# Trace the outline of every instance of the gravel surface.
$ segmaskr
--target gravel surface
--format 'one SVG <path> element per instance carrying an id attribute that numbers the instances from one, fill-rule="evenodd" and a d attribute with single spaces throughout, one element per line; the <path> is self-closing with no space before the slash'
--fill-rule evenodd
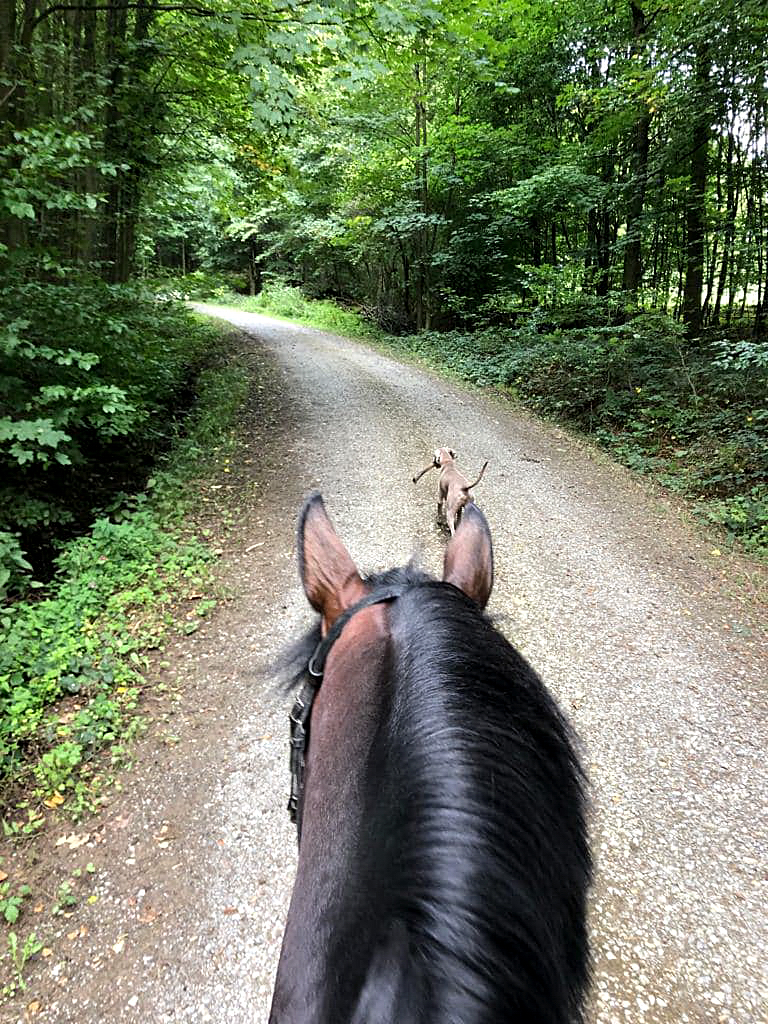
<path id="1" fill-rule="evenodd" d="M 767 1019 L 766 634 L 753 586 L 763 572 L 723 555 L 666 501 L 594 450 L 499 398 L 468 389 L 333 336 L 248 313 L 207 308 L 250 335 L 245 344 L 255 377 L 241 462 L 228 482 L 237 520 L 222 566 L 231 598 L 196 635 L 175 642 L 159 672 L 180 695 L 162 706 L 119 795 L 89 830 L 83 847 L 61 853 L 66 871 L 85 859 L 95 862 L 94 901 L 51 930 L 52 955 L 33 966 L 25 999 L 0 1009 L 0 1019 L 79 1024 L 158 1022 L 265 1022 L 295 861 L 295 839 L 287 814 L 287 700 L 275 693 L 267 665 L 310 617 L 297 578 L 292 538 L 301 496 L 320 487 L 338 531 L 363 570 L 403 564 L 416 550 L 424 567 L 439 572 L 444 540 L 435 523 L 437 473 L 411 483 L 438 444 L 452 445 L 469 476 L 490 460 L 475 494 L 492 527 L 497 579 L 489 608 L 569 712 L 581 737 L 594 789 L 593 834 L 598 873 L 591 908 L 596 972 L 590 1019 L 601 1024 L 756 1024 Z"/>

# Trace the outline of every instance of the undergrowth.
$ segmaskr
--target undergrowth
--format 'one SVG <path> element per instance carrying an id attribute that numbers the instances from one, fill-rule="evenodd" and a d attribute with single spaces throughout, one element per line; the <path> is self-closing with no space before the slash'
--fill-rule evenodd
<path id="1" fill-rule="evenodd" d="M 30 790 L 50 807 L 64 803 L 75 816 L 97 799 L 99 780 L 90 763 L 98 749 L 108 747 L 113 761 L 119 762 L 138 720 L 133 717 L 150 649 L 158 647 L 169 629 L 195 629 L 196 613 L 205 614 L 214 602 L 200 599 L 207 585 L 213 554 L 204 529 L 195 527 L 196 480 L 215 471 L 234 445 L 234 420 L 247 388 L 244 372 L 235 365 L 224 364 L 205 370 L 195 382 L 196 402 L 177 439 L 156 467 L 145 491 L 132 497 L 123 496 L 95 519 L 89 532 L 64 544 L 55 560 L 55 573 L 49 585 L 32 597 L 7 606 L 0 614 L 0 786 L 7 805 Z M 38 818 L 16 821 L 18 812 L 5 821 L 5 830 L 33 831 Z M 208 342 L 224 354 L 221 334 L 207 331 Z"/>

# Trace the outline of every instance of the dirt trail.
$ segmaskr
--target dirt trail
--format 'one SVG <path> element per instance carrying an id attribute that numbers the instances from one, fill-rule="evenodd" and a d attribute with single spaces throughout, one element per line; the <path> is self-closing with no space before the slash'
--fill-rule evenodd
<path id="1" fill-rule="evenodd" d="M 161 704 L 122 792 L 87 830 L 87 844 L 60 857 L 51 882 L 87 859 L 95 863 L 94 901 L 46 931 L 54 954 L 32 966 L 26 998 L 0 1009 L 0 1021 L 27 1020 L 29 1001 L 40 1001 L 32 1019 L 49 1024 L 264 1023 L 295 862 L 295 838 L 287 817 L 287 701 L 274 693 L 266 665 L 308 618 L 292 551 L 294 522 L 302 495 L 318 486 L 342 537 L 363 569 L 404 563 L 417 548 L 427 569 L 439 570 L 443 541 L 434 524 L 436 478 L 410 483 L 437 443 L 454 445 L 466 473 L 490 463 L 475 496 L 492 524 L 497 576 L 490 608 L 570 713 L 583 739 L 595 793 L 594 834 L 598 871 L 592 914 L 596 967 L 592 1020 L 601 1024 L 759 1024 L 768 1008 L 766 885 L 766 639 L 742 580 L 740 563 L 711 555 L 712 545 L 647 488 L 591 449 L 491 396 L 473 392 L 333 336 L 249 314 L 211 309 L 251 336 L 244 342 L 255 372 L 244 449 L 229 486 L 239 524 L 228 542 L 222 571 L 232 597 L 197 634 L 174 643 L 157 675 L 182 692 Z"/>

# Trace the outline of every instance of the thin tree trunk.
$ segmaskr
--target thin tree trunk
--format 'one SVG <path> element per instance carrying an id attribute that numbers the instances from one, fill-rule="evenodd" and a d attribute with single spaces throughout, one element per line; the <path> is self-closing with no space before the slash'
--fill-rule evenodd
<path id="1" fill-rule="evenodd" d="M 103 221 L 102 244 L 103 272 L 107 280 L 115 282 L 120 280 L 119 263 L 119 246 L 121 230 L 121 203 L 125 172 L 122 168 L 124 153 L 124 142 L 120 124 L 119 98 L 123 83 L 127 19 L 127 0 L 115 0 L 115 5 L 108 8 L 106 16 L 106 64 L 109 69 L 106 101 L 104 144 L 105 160 L 118 166 L 115 176 L 108 179 Z"/>
<path id="2" fill-rule="evenodd" d="M 541 224 L 538 215 L 534 215 L 531 222 L 533 247 L 532 252 L 532 261 L 534 267 L 540 267 L 542 260 L 541 229 Z"/>
<path id="3" fill-rule="evenodd" d="M 610 254 L 611 224 L 610 213 L 605 202 L 598 218 L 599 231 L 598 260 L 598 273 L 595 292 L 598 297 L 605 297 L 610 289 Z"/>
<path id="4" fill-rule="evenodd" d="M 682 301 L 682 318 L 690 337 L 698 335 L 702 327 L 702 296 L 705 250 L 705 214 L 706 192 L 709 164 L 708 152 L 711 113 L 709 101 L 710 85 L 710 76 L 712 61 L 708 42 L 700 42 L 696 49 L 694 69 L 694 107 L 692 130 L 692 150 L 690 168 L 690 182 L 686 206 L 686 242 L 685 277 Z"/>
<path id="5" fill-rule="evenodd" d="M 145 172 L 144 142 L 134 131 L 126 133 L 122 121 L 127 117 L 141 126 L 143 132 L 150 136 L 156 128 L 157 108 L 156 99 L 142 91 L 142 77 L 150 67 L 153 59 L 153 49 L 145 45 L 156 10 L 153 0 L 130 0 L 136 11 L 132 39 L 128 40 L 127 21 L 128 0 L 116 0 L 116 6 L 107 11 L 108 62 L 111 66 L 104 147 L 106 159 L 120 167 L 108 188 L 104 240 L 105 270 L 107 278 L 114 282 L 127 281 L 132 271 L 141 191 Z"/>
<path id="6" fill-rule="evenodd" d="M 37 4 L 37 0 L 23 0 L 20 21 L 17 13 L 16 0 L 0 0 L 0 51 L 3 55 L 0 79 L 0 96 L 4 100 L 0 109 L 0 145 L 7 145 L 13 138 L 14 132 L 23 130 L 27 124 L 28 81 L 32 78 L 33 72 L 31 53 Z M 29 223 L 27 219 L 9 214 L 0 221 L 0 240 L 11 250 L 24 247 L 27 241 Z M 17 157 L 15 162 L 18 167 L 21 158 Z"/>
<path id="7" fill-rule="evenodd" d="M 734 172 L 733 161 L 735 146 L 733 126 L 729 132 L 725 166 L 726 184 L 726 218 L 723 233 L 723 245 L 722 258 L 711 321 L 714 326 L 719 323 L 722 299 L 728 277 L 729 263 L 732 258 L 732 254 L 735 235 L 735 226 L 738 198 L 737 184 L 734 180 Z"/>
<path id="8" fill-rule="evenodd" d="M 418 324 L 416 328 L 429 330 L 431 326 L 430 275 L 429 267 L 430 255 L 429 239 L 430 235 L 426 220 L 430 212 L 428 184 L 428 124 L 426 102 L 427 78 L 427 62 L 425 56 L 415 66 L 415 75 L 417 84 L 416 107 L 416 126 L 419 149 L 418 167 L 420 211 L 425 221 L 419 231 L 419 298 L 417 316 Z"/>
<path id="9" fill-rule="evenodd" d="M 644 97 L 640 96 L 637 101 L 643 106 L 633 127 L 633 135 L 630 179 L 626 218 L 626 239 L 624 251 L 622 290 L 636 295 L 642 282 L 642 227 L 641 220 L 644 208 L 648 168 L 651 115 Z M 647 26 L 644 12 L 635 2 L 630 2 L 633 37 L 630 53 L 634 57 L 639 58 L 644 49 Z"/>

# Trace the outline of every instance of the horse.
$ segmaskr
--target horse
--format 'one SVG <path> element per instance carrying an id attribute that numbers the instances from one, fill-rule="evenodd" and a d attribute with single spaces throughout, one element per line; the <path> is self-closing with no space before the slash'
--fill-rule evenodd
<path id="1" fill-rule="evenodd" d="M 299 858 L 273 993 L 269 1024 L 575 1024 L 582 1021 L 590 968 L 585 906 L 592 873 L 586 824 L 587 784 L 570 726 L 536 673 L 483 613 L 494 583 L 491 533 L 482 511 L 470 503 L 445 552 L 442 581 L 410 565 L 363 577 L 331 524 L 319 492 L 304 502 L 298 528 L 299 565 L 304 591 L 319 619 L 293 650 L 293 682 L 302 686 L 291 714 L 291 808 L 298 826 Z"/>

